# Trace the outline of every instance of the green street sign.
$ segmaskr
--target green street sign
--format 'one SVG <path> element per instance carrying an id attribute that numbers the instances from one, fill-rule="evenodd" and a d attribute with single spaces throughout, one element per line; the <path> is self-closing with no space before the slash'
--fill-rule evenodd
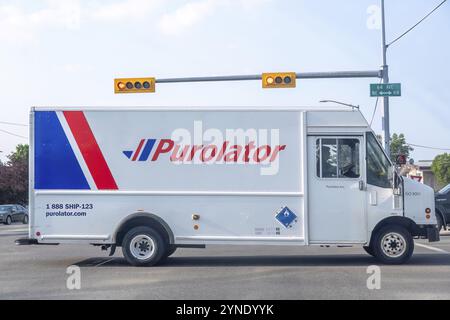
<path id="1" fill-rule="evenodd" d="M 401 96 L 401 84 L 399 83 L 390 83 L 386 84 L 370 84 L 370 96 L 373 97 L 395 96 Z"/>

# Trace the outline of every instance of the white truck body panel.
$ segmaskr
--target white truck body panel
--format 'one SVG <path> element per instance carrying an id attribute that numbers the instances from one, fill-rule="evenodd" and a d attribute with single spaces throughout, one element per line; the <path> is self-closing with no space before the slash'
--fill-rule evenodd
<path id="1" fill-rule="evenodd" d="M 365 184 L 365 133 L 371 130 L 360 111 L 324 110 L 310 110 L 296 108 L 33 108 L 31 113 L 30 182 L 30 224 L 29 237 L 41 243 L 73 243 L 114 244 L 118 227 L 131 216 L 139 214 L 151 214 L 161 219 L 171 230 L 174 244 L 364 244 L 370 240 L 370 233 L 378 222 L 389 216 L 404 215 L 403 206 L 395 208 L 391 189 L 377 191 L 360 190 L 360 181 Z M 359 140 L 359 177 L 347 179 L 318 179 L 315 173 L 316 139 L 322 136 L 334 139 L 350 138 Z M 388 202 L 377 215 L 369 216 L 383 196 L 383 191 Z M 435 223 L 434 218 L 423 221 L 422 213 L 420 223 Z M 420 206 L 434 206 L 426 198 Z M 193 220 L 193 215 L 199 215 L 199 220 Z"/>

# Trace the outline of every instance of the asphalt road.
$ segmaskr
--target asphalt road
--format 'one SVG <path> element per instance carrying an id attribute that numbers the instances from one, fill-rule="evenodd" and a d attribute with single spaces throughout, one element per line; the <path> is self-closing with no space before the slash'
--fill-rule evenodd
<path id="1" fill-rule="evenodd" d="M 367 289 L 368 267 L 377 264 L 376 260 L 368 255 L 360 248 L 280 247 L 215 246 L 204 249 L 179 249 L 163 266 L 138 268 L 128 266 L 122 257 L 120 248 L 112 259 L 98 248 L 84 245 L 36 246 L 14 246 L 14 240 L 26 234 L 26 226 L 18 224 L 10 226 L 0 225 L 0 299 L 211 299 L 450 299 L 450 233 L 443 234 L 441 242 L 430 244 L 425 241 L 417 241 L 415 253 L 409 264 L 400 266 L 381 266 L 381 289 L 371 290 Z M 78 265 L 81 271 L 81 289 L 67 290 L 67 266 Z"/>

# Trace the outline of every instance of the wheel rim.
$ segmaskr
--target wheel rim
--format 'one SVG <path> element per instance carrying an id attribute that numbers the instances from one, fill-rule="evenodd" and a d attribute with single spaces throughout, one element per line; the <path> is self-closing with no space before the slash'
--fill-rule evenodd
<path id="1" fill-rule="evenodd" d="M 25 216 L 24 219 L 24 223 L 28 223 L 28 216 Z"/>
<path id="2" fill-rule="evenodd" d="M 130 251 L 134 258 L 141 260 L 145 260 L 151 258 L 155 253 L 155 244 L 153 240 L 149 236 L 145 235 L 137 235 L 131 240 L 130 245 Z"/>
<path id="3" fill-rule="evenodd" d="M 383 252 L 388 256 L 391 257 L 396 258 L 401 256 L 405 253 L 407 244 L 405 239 L 401 234 L 392 232 L 385 235 L 382 239 L 381 243 Z"/>
<path id="4" fill-rule="evenodd" d="M 11 224 L 12 220 L 11 221 L 11 217 L 8 216 L 6 222 L 8 223 L 6 224 Z"/>

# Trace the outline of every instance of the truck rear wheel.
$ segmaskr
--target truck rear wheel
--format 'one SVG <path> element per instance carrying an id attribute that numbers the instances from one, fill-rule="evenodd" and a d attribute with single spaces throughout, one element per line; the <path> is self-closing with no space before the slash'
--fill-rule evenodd
<path id="1" fill-rule="evenodd" d="M 375 236 L 374 241 L 371 245 L 373 248 L 374 256 L 381 262 L 385 264 L 402 264 L 408 261 L 412 255 L 414 250 L 414 243 L 413 238 L 406 228 L 392 224 L 391 226 L 386 226 L 379 230 Z"/>
<path id="2" fill-rule="evenodd" d="M 169 245 L 167 248 L 167 250 L 165 254 L 165 257 L 169 257 L 170 256 L 174 253 L 175 253 L 175 252 L 177 248 L 175 245 Z"/>
<path id="3" fill-rule="evenodd" d="M 166 250 L 161 260 L 163 262 L 165 262 L 168 257 L 170 256 L 176 251 L 177 247 L 174 245 L 168 245 L 166 248 Z"/>
<path id="4" fill-rule="evenodd" d="M 124 257 L 131 265 L 138 266 L 148 266 L 157 264 L 160 261 L 167 249 L 163 239 L 157 231 L 149 227 L 142 226 L 133 228 L 126 233 L 122 242 L 122 249 Z"/>
<path id="5" fill-rule="evenodd" d="M 373 257 L 375 256 L 374 253 L 374 251 L 372 247 L 370 246 L 363 246 L 363 248 L 366 252 L 367 253 Z"/>

